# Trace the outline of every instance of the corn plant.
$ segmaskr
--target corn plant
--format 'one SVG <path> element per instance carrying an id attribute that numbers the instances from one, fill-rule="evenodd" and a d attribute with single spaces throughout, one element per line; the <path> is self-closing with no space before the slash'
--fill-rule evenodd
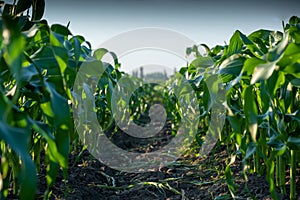
<path id="1" fill-rule="evenodd" d="M 1 197 L 7 197 L 10 183 L 13 183 L 13 193 L 17 195 L 22 199 L 34 199 L 38 175 L 41 163 L 41 155 L 45 158 L 45 164 L 47 169 L 46 178 L 48 189 L 45 194 L 45 198 L 49 193 L 51 187 L 55 181 L 59 168 L 63 169 L 65 178 L 67 178 L 68 158 L 71 142 L 77 138 L 74 130 L 70 106 L 71 94 L 71 87 L 74 82 L 77 71 L 81 63 L 91 52 L 89 43 L 85 43 L 83 36 L 73 36 L 67 27 L 57 24 L 49 26 L 46 20 L 41 20 L 44 10 L 44 1 L 19 1 L 11 5 L 5 3 L 0 22 L 1 39 L 0 82 L 0 110 L 1 114 L 0 127 L 0 155 L 1 159 L 0 180 Z M 28 15 L 30 8 L 33 16 Z"/>
<path id="2" fill-rule="evenodd" d="M 300 22 L 298 17 L 292 17 L 287 25 L 283 26 L 283 32 L 266 30 L 259 30 L 252 33 L 247 36 L 239 31 L 235 32 L 231 38 L 228 45 L 215 47 L 211 49 L 202 43 L 207 52 L 205 56 L 200 55 L 197 45 L 187 49 L 188 54 L 194 52 L 197 57 L 186 70 L 192 83 L 199 83 L 206 76 L 216 73 L 223 81 L 223 86 L 226 90 L 227 121 L 220 138 L 225 144 L 230 146 L 228 153 L 233 156 L 238 152 L 243 156 L 244 174 L 246 178 L 246 171 L 255 172 L 261 174 L 265 173 L 270 186 L 270 191 L 274 199 L 279 198 L 276 192 L 276 185 L 280 190 L 282 194 L 286 193 L 285 185 L 286 169 L 290 169 L 290 199 L 296 199 L 295 178 L 297 163 L 297 152 L 299 152 L 300 127 L 299 118 L 299 83 L 300 73 L 299 50 Z M 234 184 L 232 184 L 229 166 L 232 162 L 226 167 L 226 175 L 230 191 L 234 197 Z M 203 89 L 201 94 L 209 96 Z M 205 106 L 205 100 L 199 104 Z"/>
<path id="3" fill-rule="evenodd" d="M 18 0 L 9 5 L 0 0 L 3 11 L 0 21 L 0 46 L 0 156 L 1 160 L 0 173 L 0 198 L 6 198 L 11 184 L 14 194 L 23 199 L 34 199 L 37 185 L 37 175 L 42 165 L 46 165 L 46 180 L 48 188 L 43 197 L 49 198 L 59 169 L 63 170 L 64 178 L 67 179 L 68 157 L 72 145 L 78 145 L 78 136 L 73 124 L 71 103 L 73 99 L 74 82 L 78 71 L 84 61 L 92 62 L 97 60 L 105 68 L 101 77 L 97 83 L 95 94 L 85 92 L 95 99 L 95 110 L 100 124 L 107 130 L 115 126 L 112 105 L 113 91 L 120 79 L 127 76 L 119 70 L 120 65 L 115 54 L 105 49 L 100 49 L 91 54 L 91 46 L 82 36 L 72 35 L 67 26 L 56 24 L 50 26 L 46 20 L 42 20 L 45 4 L 44 0 Z M 227 113 L 225 125 L 222 132 L 218 130 L 220 142 L 227 146 L 227 151 L 231 158 L 225 170 L 229 190 L 234 198 L 236 187 L 232 178 L 231 165 L 237 155 L 243 158 L 243 174 L 246 179 L 248 173 L 265 174 L 270 186 L 270 192 L 274 199 L 278 199 L 277 188 L 284 196 L 287 192 L 286 183 L 286 170 L 290 172 L 289 194 L 291 199 L 296 199 L 296 171 L 299 166 L 300 130 L 300 88 L 300 18 L 292 17 L 287 24 L 283 26 L 283 31 L 258 30 L 246 36 L 239 31 L 235 32 L 227 45 L 210 48 L 202 43 L 207 53 L 201 56 L 197 45 L 187 49 L 186 54 L 195 54 L 195 60 L 179 70 L 180 75 L 189 81 L 196 93 L 200 111 L 199 122 L 201 130 L 196 136 L 197 142 L 202 145 L 212 117 L 211 109 L 214 103 L 223 103 L 226 107 Z M 148 114 L 150 105 L 159 101 L 165 105 L 167 116 L 175 126 L 185 118 L 170 83 L 171 87 L 151 84 L 138 88 L 129 99 L 129 112 L 134 121 L 138 121 L 144 113 Z M 131 78 L 120 88 L 123 88 L 118 108 L 123 112 L 127 111 L 123 105 L 127 102 L 126 89 L 136 85 L 142 85 L 142 80 Z M 106 53 L 114 58 L 114 65 L 100 61 Z M 219 92 L 224 92 L 225 99 L 218 98 Z M 208 88 L 208 82 L 213 89 Z"/>

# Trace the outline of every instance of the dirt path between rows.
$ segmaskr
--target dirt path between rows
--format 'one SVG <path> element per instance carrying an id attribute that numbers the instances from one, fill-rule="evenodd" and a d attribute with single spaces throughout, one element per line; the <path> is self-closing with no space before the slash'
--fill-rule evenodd
<path id="1" fill-rule="evenodd" d="M 65 182 L 61 169 L 53 187 L 50 199 L 58 199 L 113 200 L 141 199 L 142 200 L 163 199 L 174 200 L 184 200 L 193 199 L 197 200 L 206 199 L 212 199 L 219 200 L 232 199 L 226 180 L 225 172 L 226 164 L 229 160 L 229 156 L 226 152 L 226 147 L 218 144 L 211 153 L 205 158 L 196 157 L 199 150 L 198 144 L 194 144 L 187 152 L 178 159 L 172 165 L 164 167 L 152 172 L 138 173 L 128 173 L 115 170 L 103 164 L 92 156 L 88 150 L 83 150 L 82 146 L 78 146 L 70 153 L 69 160 L 68 178 Z M 231 166 L 233 180 L 236 186 L 235 190 L 236 199 L 255 199 L 264 200 L 271 199 L 268 184 L 264 176 L 254 175 L 247 175 L 248 181 L 245 181 L 242 174 L 242 164 L 241 159 L 237 157 L 236 161 Z M 153 141 L 144 140 L 140 141 L 123 133 L 111 134 L 107 134 L 120 148 L 142 152 L 153 151 L 166 144 L 172 137 L 171 133 L 166 130 L 162 130 L 160 134 L 156 135 Z M 38 183 L 37 199 L 43 199 L 43 195 L 46 189 L 45 171 L 47 171 L 43 165 L 38 175 L 39 185 Z M 297 188 L 300 188 L 300 171 L 297 172 Z M 288 199 L 288 197 L 281 197 L 281 199 Z M 289 190 L 287 181 L 287 192 Z"/>
<path id="2" fill-rule="evenodd" d="M 216 150 L 214 156 L 210 155 L 205 159 L 198 158 L 190 152 L 189 154 L 181 157 L 173 165 L 165 167 L 153 172 L 139 173 L 127 173 L 114 170 L 104 165 L 90 155 L 86 149 L 80 155 L 80 151 L 73 151 L 70 160 L 69 176 L 67 182 L 63 181 L 62 173 L 59 174 L 57 181 L 54 186 L 51 199 L 110 199 L 108 200 L 135 199 L 149 200 L 156 199 L 175 199 L 182 200 L 193 199 L 197 200 L 204 199 L 232 199 L 226 183 L 226 178 L 224 174 L 227 156 L 225 151 L 221 147 Z M 236 185 L 236 199 L 271 199 L 269 193 L 268 184 L 263 176 L 248 175 L 248 183 L 243 179 L 241 173 L 242 166 L 240 161 L 236 161 L 232 167 L 233 175 Z M 39 177 L 40 182 L 39 187 L 40 195 L 42 195 L 46 188 L 45 178 L 42 171 Z"/>

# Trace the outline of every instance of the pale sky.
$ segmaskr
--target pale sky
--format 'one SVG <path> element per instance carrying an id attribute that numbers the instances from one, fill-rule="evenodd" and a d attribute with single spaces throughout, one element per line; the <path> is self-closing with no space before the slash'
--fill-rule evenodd
<path id="1" fill-rule="evenodd" d="M 300 16 L 300 1 L 295 2 L 290 0 L 280 1 L 272 1 L 254 0 L 245 2 L 241 1 L 210 1 L 188 0 L 184 1 L 174 0 L 132 0 L 128 1 L 124 0 L 97 1 L 81 0 L 46 0 L 46 11 L 44 16 L 50 24 L 57 23 L 66 25 L 70 21 L 70 26 L 71 32 L 75 35 L 83 35 L 92 45 L 94 49 L 112 37 L 124 32 L 139 28 L 148 27 L 157 27 L 170 29 L 178 32 L 186 36 L 198 44 L 204 43 L 211 47 L 217 44 L 223 44 L 228 41 L 234 31 L 238 29 L 245 34 L 249 34 L 253 31 L 260 29 L 282 30 L 282 20 L 286 21 L 293 15 Z"/>

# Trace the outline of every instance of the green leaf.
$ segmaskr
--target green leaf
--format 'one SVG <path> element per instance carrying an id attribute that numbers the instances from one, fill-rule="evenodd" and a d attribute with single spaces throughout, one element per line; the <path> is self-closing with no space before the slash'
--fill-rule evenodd
<path id="1" fill-rule="evenodd" d="M 17 3 L 16 10 L 16 14 L 19 14 L 23 12 L 31 7 L 32 0 L 19 0 Z"/>
<path id="2" fill-rule="evenodd" d="M 300 149 L 300 137 L 289 136 L 287 140 L 288 146 L 289 146 L 293 149 Z"/>
<path id="3" fill-rule="evenodd" d="M 283 71 L 286 73 L 290 74 L 297 78 L 300 78 L 300 63 L 295 63 L 291 65 L 289 65 L 285 68 L 284 69 Z"/>
<path id="4" fill-rule="evenodd" d="M 191 47 L 187 47 L 189 48 L 186 48 L 186 55 L 189 56 L 192 52 L 192 48 Z"/>
<path id="5" fill-rule="evenodd" d="M 51 160 L 46 169 L 47 174 L 46 172 L 46 179 L 48 190 L 52 187 L 56 180 L 58 174 L 59 166 L 56 162 L 53 162 Z"/>
<path id="6" fill-rule="evenodd" d="M 265 84 L 261 84 L 260 87 L 260 91 L 259 89 L 258 96 L 259 94 L 258 102 L 260 106 L 262 113 L 264 113 L 268 112 L 270 105 L 270 98 L 268 94 L 267 89 Z"/>
<path id="7" fill-rule="evenodd" d="M 63 43 L 64 45 L 65 40 L 64 36 L 60 34 L 55 33 L 57 32 L 50 31 L 50 44 L 53 46 L 64 48 Z"/>
<path id="8" fill-rule="evenodd" d="M 285 83 L 285 76 L 283 72 L 278 71 L 274 71 L 274 72 L 268 80 L 266 80 L 266 84 L 268 93 L 269 94 L 272 96 L 275 96 L 276 95 L 276 91 Z"/>
<path id="9" fill-rule="evenodd" d="M 212 107 L 215 102 L 215 101 L 218 96 L 219 88 L 219 84 L 221 80 L 218 77 L 218 75 L 210 75 L 205 81 L 203 99 L 203 103 L 206 110 L 207 111 L 209 111 Z"/>
<path id="10" fill-rule="evenodd" d="M 284 71 L 286 73 L 291 74 L 299 78 L 300 78 L 300 66 L 299 62 L 300 56 L 300 45 L 292 43 L 288 45 L 283 54 L 283 55 L 278 62 L 278 66 L 280 66 L 280 71 Z"/>
<path id="11" fill-rule="evenodd" d="M 11 71 L 14 75 L 17 81 L 19 82 L 20 80 L 23 56 L 23 51 L 25 47 L 26 41 L 25 43 L 25 39 L 22 35 L 16 20 L 9 17 L 3 17 L 4 24 L 3 35 L 3 40 L 8 42 L 4 45 L 6 45 L 4 48 L 5 51 L 3 56 L 5 60 L 9 66 Z"/>
<path id="12" fill-rule="evenodd" d="M 226 88 L 228 89 L 238 82 L 239 82 L 240 78 L 242 77 L 240 76 L 237 77 L 231 74 L 223 73 L 225 74 L 220 74 L 220 78 L 222 78 L 223 83 L 227 83 L 230 82 L 227 86 Z M 239 80 L 237 80 L 238 78 Z"/>
<path id="13" fill-rule="evenodd" d="M 64 170 L 64 179 L 67 176 L 66 171 L 68 167 L 68 158 L 70 150 L 70 139 L 68 131 L 64 130 L 60 128 L 58 128 L 55 137 L 56 137 L 56 141 L 58 150 L 63 156 L 64 159 L 62 160 L 65 162 L 60 163 Z"/>
<path id="14" fill-rule="evenodd" d="M 256 144 L 253 142 L 249 142 L 251 143 L 248 143 L 247 147 L 246 154 L 243 160 L 245 161 L 246 160 L 256 152 L 256 148 L 257 148 Z"/>
<path id="15" fill-rule="evenodd" d="M 73 41 L 74 54 L 75 60 L 75 61 L 79 61 L 81 52 L 81 49 L 80 42 L 77 36 L 75 36 L 70 40 Z"/>
<path id="16" fill-rule="evenodd" d="M 96 58 L 98 60 L 102 60 L 103 56 L 108 53 L 111 55 L 114 61 L 114 62 L 116 69 L 118 69 L 120 65 L 118 61 L 118 59 L 115 53 L 113 52 L 111 52 L 104 48 L 101 48 L 97 49 L 95 52 L 94 50 L 93 57 Z"/>
<path id="17" fill-rule="evenodd" d="M 214 62 L 211 57 L 199 57 L 194 60 L 192 62 L 189 67 L 190 69 L 190 67 L 197 68 L 202 68 L 204 69 L 210 67 L 214 65 Z"/>
<path id="18" fill-rule="evenodd" d="M 227 165 L 225 170 L 226 182 L 232 196 L 232 198 L 235 198 L 235 187 L 236 187 L 233 180 L 232 176 L 232 172 L 230 166 L 231 165 Z"/>
<path id="19" fill-rule="evenodd" d="M 69 129 L 69 128 L 71 124 L 71 119 L 70 108 L 68 104 L 67 99 L 60 95 L 51 84 L 45 81 L 45 83 L 44 81 L 47 90 L 50 94 L 50 99 L 52 111 L 54 113 L 55 125 L 58 128 Z"/>
<path id="20" fill-rule="evenodd" d="M 202 57 L 198 49 L 198 46 L 197 45 L 193 45 L 193 47 L 190 47 L 186 48 L 186 55 L 188 56 L 192 53 L 194 52 L 196 57 Z"/>
<path id="21" fill-rule="evenodd" d="M 279 44 L 277 45 L 272 49 L 271 49 L 267 55 L 267 57 L 268 61 L 273 62 L 278 61 L 282 55 L 288 44 L 289 40 L 289 36 L 286 32 L 283 37 Z"/>
<path id="22" fill-rule="evenodd" d="M 19 128 L 13 127 L 7 124 L 2 121 L 0 121 L 0 139 L 4 139 L 4 140 L 20 157 L 22 162 L 21 169 L 21 179 L 22 177 L 21 185 L 20 198 L 23 199 L 34 199 L 36 187 L 37 183 L 36 170 L 35 166 L 32 160 L 28 150 L 27 142 L 29 138 L 30 133 L 30 129 L 26 128 Z"/>
<path id="23" fill-rule="evenodd" d="M 296 110 L 295 112 L 290 114 L 286 114 L 285 116 L 290 118 L 300 124 L 300 110 Z"/>
<path id="24" fill-rule="evenodd" d="M 219 54 L 225 49 L 224 46 L 219 45 L 215 45 L 217 46 L 213 47 L 210 53 L 213 55 L 218 55 Z"/>
<path id="25" fill-rule="evenodd" d="M 291 82 L 292 85 L 299 88 L 300 86 L 300 78 L 296 78 L 298 79 L 293 79 Z"/>
<path id="26" fill-rule="evenodd" d="M 275 152 L 276 152 L 276 156 L 280 156 L 284 154 L 287 148 L 287 145 L 283 143 L 281 143 L 281 145 L 274 148 Z"/>
<path id="27" fill-rule="evenodd" d="M 300 22 L 299 17 L 295 16 L 292 16 L 289 20 L 289 24 L 292 25 L 298 25 Z"/>
<path id="28" fill-rule="evenodd" d="M 255 143 L 256 141 L 256 136 L 258 127 L 257 120 L 258 111 L 257 109 L 255 92 L 254 94 L 253 90 L 253 86 L 250 85 L 245 89 L 243 99 L 244 97 L 244 109 L 245 115 L 247 119 L 248 123 L 248 128 L 252 138 Z"/>
<path id="29" fill-rule="evenodd" d="M 32 84 L 34 83 L 30 83 L 34 80 L 37 80 L 34 78 L 38 78 L 40 75 L 37 70 L 33 65 L 30 65 L 26 67 L 22 67 L 20 75 L 21 74 L 20 78 L 21 80 L 24 84 L 24 85 L 27 84 Z M 22 83 L 21 86 L 23 86 Z"/>
<path id="30" fill-rule="evenodd" d="M 235 133 L 239 134 L 242 133 L 242 127 L 241 125 L 243 120 L 242 120 L 240 116 L 234 115 L 236 116 L 227 116 L 227 118 L 229 122 Z"/>
<path id="31" fill-rule="evenodd" d="M 252 75 L 254 71 L 255 67 L 261 64 L 265 63 L 267 62 L 263 60 L 255 57 L 251 57 L 253 58 L 249 58 L 244 62 L 244 66 L 243 70 L 247 75 L 248 76 Z"/>
<path id="32" fill-rule="evenodd" d="M 51 102 L 49 101 L 47 102 L 41 103 L 40 106 L 42 110 L 46 115 L 54 118 L 55 116 L 52 110 L 51 106 Z"/>
<path id="33" fill-rule="evenodd" d="M 276 68 L 276 62 L 267 62 L 269 63 L 261 64 L 257 65 L 254 70 L 254 72 L 251 80 L 251 84 L 253 84 L 260 81 L 268 79 L 273 73 L 273 72 Z"/>
<path id="34" fill-rule="evenodd" d="M 48 46 L 44 47 L 42 47 L 38 50 L 32 55 L 31 54 L 30 58 L 34 64 L 34 65 L 38 67 L 38 69 L 47 69 L 47 75 L 56 75 L 60 74 L 60 70 L 57 66 L 57 62 L 53 54 L 53 50 Z"/>
<path id="35" fill-rule="evenodd" d="M 38 133 L 47 141 L 48 147 L 46 152 L 50 160 L 51 161 L 59 163 L 62 166 L 64 166 L 65 162 L 66 159 L 64 158 L 58 150 L 56 144 L 54 135 L 52 135 L 50 128 L 48 125 L 43 123 L 32 120 L 30 120 L 33 129 Z"/>
<path id="36" fill-rule="evenodd" d="M 56 33 L 66 36 L 72 35 L 69 29 L 66 27 L 62 25 L 58 24 L 54 24 L 51 26 L 51 30 Z"/>
<path id="37" fill-rule="evenodd" d="M 261 57 L 264 53 L 250 40 L 252 39 L 250 39 L 245 35 L 240 32 L 240 37 L 243 42 L 246 46 L 251 52 L 254 55 L 258 57 Z"/>
<path id="38" fill-rule="evenodd" d="M 227 57 L 228 57 L 234 54 L 239 53 L 241 52 L 243 47 L 243 43 L 240 37 L 240 31 L 237 30 L 233 35 L 230 40 L 229 45 L 227 51 Z"/>
<path id="39" fill-rule="evenodd" d="M 195 137 L 196 141 L 200 147 L 203 146 L 204 140 L 202 139 L 200 134 L 196 134 Z"/>
<path id="40" fill-rule="evenodd" d="M 107 49 L 101 48 L 99 49 L 98 49 L 95 51 L 94 52 L 93 56 L 99 60 L 101 60 L 105 54 L 107 54 L 109 51 Z"/>
<path id="41" fill-rule="evenodd" d="M 267 48 L 270 44 L 277 43 L 282 39 L 283 35 L 283 33 L 278 31 L 274 31 L 262 29 L 261 29 L 251 33 L 248 37 L 249 39 L 256 42 L 261 49 L 266 53 L 265 51 L 267 51 Z"/>
<path id="42" fill-rule="evenodd" d="M 244 63 L 246 59 L 243 57 L 237 55 L 233 55 L 226 59 L 222 62 L 219 68 L 219 72 L 217 73 L 226 74 L 230 74 L 234 76 L 238 76 L 240 74 L 243 67 Z"/>
<path id="43" fill-rule="evenodd" d="M 209 47 L 205 44 L 199 44 L 204 47 L 206 51 L 206 54 L 209 54 L 211 51 Z"/>
<path id="44" fill-rule="evenodd" d="M 37 21 L 41 19 L 43 17 L 45 8 L 45 0 L 32 0 L 32 19 L 33 21 Z"/>
<path id="45" fill-rule="evenodd" d="M 52 48 L 54 56 L 56 60 L 60 70 L 62 78 L 63 77 L 64 77 L 65 70 L 66 70 L 68 62 L 68 53 L 66 49 L 62 47 L 54 46 Z"/>

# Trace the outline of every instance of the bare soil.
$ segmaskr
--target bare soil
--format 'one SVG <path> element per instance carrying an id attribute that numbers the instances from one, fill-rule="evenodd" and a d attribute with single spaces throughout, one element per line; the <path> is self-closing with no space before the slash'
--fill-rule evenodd
<path id="1" fill-rule="evenodd" d="M 198 144 L 193 144 L 188 151 L 184 154 L 171 165 L 163 167 L 152 172 L 134 173 L 121 172 L 113 169 L 103 164 L 92 156 L 88 150 L 82 150 L 82 146 L 78 146 L 70 153 L 69 160 L 68 179 L 64 180 L 62 171 L 60 170 L 56 182 L 52 188 L 50 199 L 66 199 L 117 200 L 137 199 L 148 200 L 156 199 L 179 200 L 189 200 L 214 199 L 218 200 L 233 199 L 227 185 L 225 173 L 226 164 L 230 159 L 225 146 L 218 144 L 210 154 L 205 158 L 197 158 Z M 241 159 L 237 156 L 236 160 L 231 166 L 233 180 L 235 185 L 235 199 L 254 199 L 265 200 L 272 199 L 269 192 L 269 187 L 265 177 L 257 174 L 247 174 L 247 181 L 243 175 Z M 123 131 L 112 134 L 112 131 L 107 134 L 115 144 L 124 149 L 139 152 L 145 152 L 154 151 L 169 142 L 173 137 L 167 125 L 155 138 L 149 139 L 141 140 L 128 136 Z M 46 170 L 43 165 L 38 175 L 39 184 L 36 199 L 42 199 L 46 190 L 46 182 L 45 178 Z M 300 189 L 300 171 L 297 172 L 297 188 Z M 288 169 L 286 186 L 288 192 L 289 188 L 288 179 Z M 280 199 L 289 199 L 288 196 L 281 196 Z M 300 192 L 298 192 L 298 199 L 300 199 Z M 8 197 L 13 198 L 11 194 Z"/>

